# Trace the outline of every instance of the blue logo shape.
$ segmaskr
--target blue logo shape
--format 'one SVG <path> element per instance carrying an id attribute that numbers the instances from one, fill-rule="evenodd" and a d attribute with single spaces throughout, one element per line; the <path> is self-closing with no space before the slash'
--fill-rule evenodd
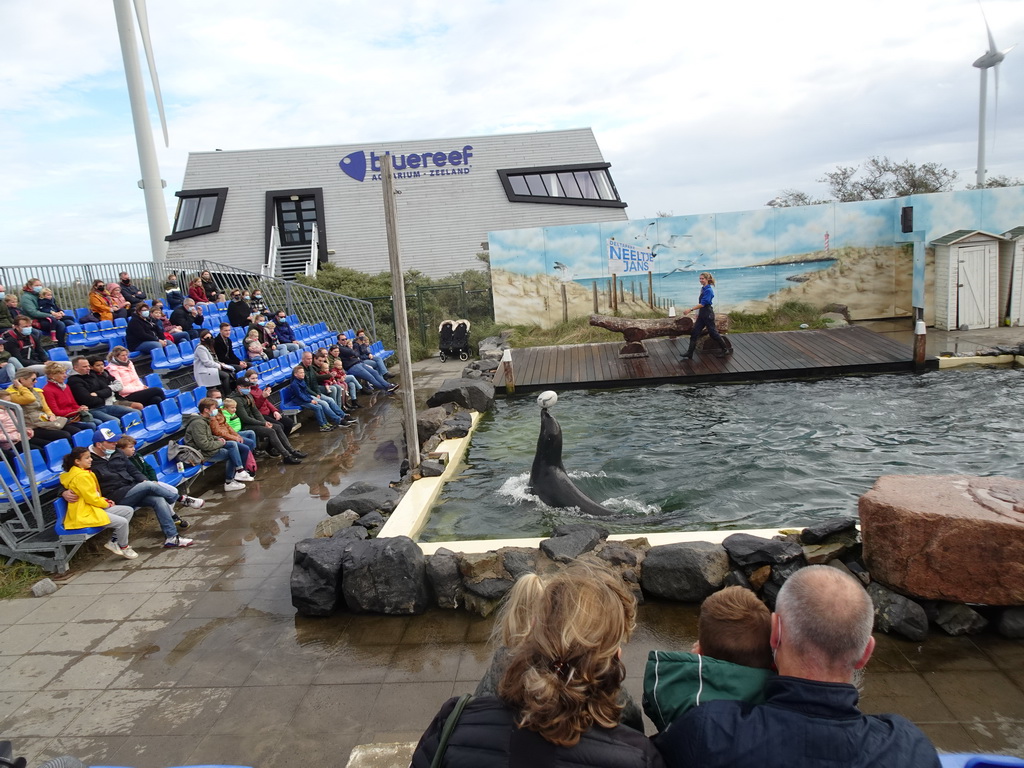
<path id="1" fill-rule="evenodd" d="M 344 173 L 355 180 L 360 182 L 364 182 L 366 171 L 366 157 L 364 151 L 356 151 L 346 156 L 339 162 L 339 166 Z"/>

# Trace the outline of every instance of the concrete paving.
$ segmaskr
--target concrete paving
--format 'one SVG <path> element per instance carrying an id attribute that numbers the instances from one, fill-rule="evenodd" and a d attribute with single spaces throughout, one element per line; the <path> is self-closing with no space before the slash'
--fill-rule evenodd
<path id="1" fill-rule="evenodd" d="M 142 515 L 132 539 L 141 556 L 135 561 L 114 560 L 97 546 L 72 561 L 72 573 L 54 596 L 0 601 L 0 738 L 10 739 L 31 764 L 59 754 L 74 754 L 86 763 L 146 767 L 220 763 L 253 766 L 344 765 L 356 745 L 413 743 L 446 697 L 472 690 L 488 663 L 492 622 L 463 612 L 434 610 L 416 617 L 356 616 L 344 612 L 327 619 L 298 618 L 290 604 L 289 586 L 293 545 L 310 535 L 329 498 L 355 479 L 382 484 L 397 478 L 402 411 L 395 398 L 382 397 L 360 412 L 358 429 L 321 434 L 306 426 L 295 442 L 312 457 L 294 468 L 270 459 L 245 491 L 224 495 L 214 475 L 205 483 L 206 508 L 188 515 L 197 546 L 181 551 L 163 550 L 153 515 Z M 1003 752 L 1024 756 L 1024 643 L 990 636 L 952 638 L 934 634 L 923 644 L 883 636 L 867 670 L 862 706 L 868 712 L 896 711 L 916 721 L 943 750 Z M 628 689 L 639 699 L 644 663 L 649 649 L 687 649 L 696 637 L 696 609 L 685 604 L 649 603 L 640 608 L 638 631 L 625 651 Z M 418 388 L 458 374 L 462 366 L 434 360 L 416 364 Z M 401 765 L 408 754 L 400 747 L 359 751 L 383 765 Z"/>

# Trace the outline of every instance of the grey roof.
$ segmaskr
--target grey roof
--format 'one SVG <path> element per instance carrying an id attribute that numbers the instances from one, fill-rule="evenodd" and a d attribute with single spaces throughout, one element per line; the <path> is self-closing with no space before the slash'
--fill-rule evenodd
<path id="1" fill-rule="evenodd" d="M 981 230 L 972 230 L 962 229 L 947 234 L 930 242 L 934 245 L 952 244 L 975 234 L 979 234 L 998 239 L 1006 239 L 1006 236 L 1002 236 Z"/>
<path id="2" fill-rule="evenodd" d="M 1018 226 L 1002 234 L 1002 237 L 1009 239 L 1017 239 L 1024 236 L 1024 226 Z"/>

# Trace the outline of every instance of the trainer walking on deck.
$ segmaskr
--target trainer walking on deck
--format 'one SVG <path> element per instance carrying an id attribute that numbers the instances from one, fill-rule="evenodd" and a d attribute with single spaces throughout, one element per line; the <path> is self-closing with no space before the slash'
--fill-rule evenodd
<path id="1" fill-rule="evenodd" d="M 727 343 L 717 331 L 714 311 L 712 306 L 715 294 L 714 289 L 715 282 L 711 273 L 703 272 L 699 275 L 701 289 L 697 306 L 683 310 L 683 314 L 687 315 L 696 310 L 698 314 L 692 330 L 688 349 L 682 357 L 683 360 L 691 360 L 701 333 L 706 328 L 711 338 L 719 344 L 722 350 L 720 356 L 731 354 L 733 350 L 731 343 Z"/>

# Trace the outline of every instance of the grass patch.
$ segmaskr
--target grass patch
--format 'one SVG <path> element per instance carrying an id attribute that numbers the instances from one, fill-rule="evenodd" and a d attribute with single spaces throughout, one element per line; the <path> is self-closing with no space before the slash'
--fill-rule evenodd
<path id="1" fill-rule="evenodd" d="M 48 575 L 40 566 L 23 562 L 16 562 L 9 565 L 0 565 L 0 599 L 12 598 L 25 596 L 33 584 Z"/>
<path id="2" fill-rule="evenodd" d="M 790 301 L 763 313 L 729 312 L 731 333 L 780 331 L 798 329 L 803 323 L 811 328 L 820 329 L 828 327 L 827 322 L 821 319 L 822 310 L 809 304 L 796 301 Z"/>

